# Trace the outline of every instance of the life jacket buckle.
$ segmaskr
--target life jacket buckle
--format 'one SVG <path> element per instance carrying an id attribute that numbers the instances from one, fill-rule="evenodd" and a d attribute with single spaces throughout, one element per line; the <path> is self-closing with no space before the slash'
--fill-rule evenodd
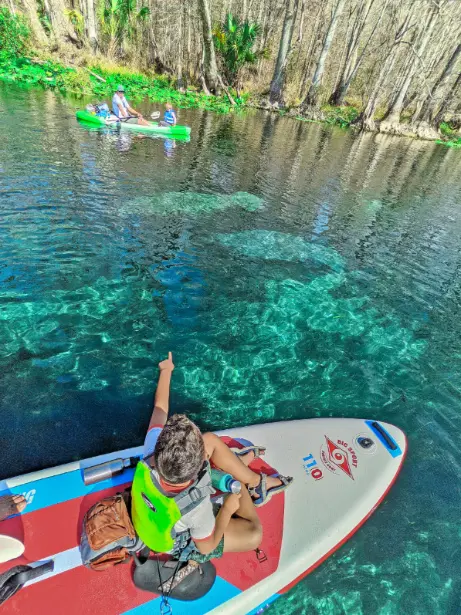
<path id="1" fill-rule="evenodd" d="M 202 499 L 201 491 L 195 486 L 191 488 L 191 489 L 189 492 L 189 496 L 192 501 L 194 501 L 194 502 L 199 500 Z"/>

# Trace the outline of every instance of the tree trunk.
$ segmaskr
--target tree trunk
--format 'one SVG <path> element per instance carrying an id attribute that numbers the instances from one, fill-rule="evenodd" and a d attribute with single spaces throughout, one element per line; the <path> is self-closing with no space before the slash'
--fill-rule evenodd
<path id="1" fill-rule="evenodd" d="M 324 8 L 323 3 L 320 3 L 315 19 L 314 25 L 312 29 L 312 33 L 307 50 L 303 67 L 301 72 L 302 78 L 301 84 L 299 90 L 299 97 L 305 92 L 309 78 L 309 70 L 311 58 L 313 54 L 316 42 L 318 38 L 317 35 L 318 27 Z"/>
<path id="2" fill-rule="evenodd" d="M 187 28 L 187 43 L 186 47 L 187 59 L 187 71 L 189 79 L 192 77 L 193 72 L 193 66 L 191 69 L 191 43 L 192 31 L 191 33 L 192 24 L 191 9 L 190 2 L 187 2 L 187 17 L 188 21 Z"/>
<path id="3" fill-rule="evenodd" d="M 49 44 L 49 40 L 39 19 L 37 11 L 37 6 L 35 0 L 22 0 L 22 5 L 24 9 L 24 13 L 27 15 L 30 27 L 35 41 L 38 45 L 42 46 L 46 46 Z"/>
<path id="4" fill-rule="evenodd" d="M 86 16 L 87 34 L 90 45 L 94 53 L 98 47 L 98 41 L 96 25 L 95 12 L 94 0 L 86 0 Z"/>
<path id="5" fill-rule="evenodd" d="M 393 68 L 397 58 L 400 44 L 410 27 L 411 14 L 411 10 L 405 16 L 402 23 L 398 25 L 396 29 L 392 46 L 387 50 L 387 54 L 384 61 L 381 65 L 380 70 L 365 108 L 355 122 L 358 125 L 364 130 L 376 130 L 375 122 L 373 117 L 375 113 L 383 85 Z"/>
<path id="6" fill-rule="evenodd" d="M 352 82 L 355 77 L 364 58 L 368 47 L 375 34 L 387 8 L 390 0 L 384 0 L 380 13 L 368 37 L 361 50 L 360 55 L 358 55 L 358 51 L 362 35 L 366 25 L 367 19 L 375 0 L 368 0 L 361 23 L 353 32 L 351 38 L 347 51 L 346 62 L 343 71 L 336 87 L 330 98 L 330 104 L 339 106 L 344 104 L 344 99 Z"/>
<path id="7" fill-rule="evenodd" d="M 443 117 L 448 108 L 458 91 L 461 86 L 461 71 L 458 75 L 449 92 L 445 98 L 437 114 L 434 118 L 433 123 L 438 126 L 443 121 Z"/>
<path id="8" fill-rule="evenodd" d="M 294 24 L 298 7 L 298 0 L 287 0 L 285 16 L 281 34 L 278 53 L 270 88 L 270 95 L 269 99 L 271 104 L 277 103 L 280 105 L 284 105 L 284 89 L 286 73 L 286 69 L 291 49 L 291 45 L 294 28 Z"/>
<path id="9" fill-rule="evenodd" d="M 318 92 L 325 70 L 326 61 L 332 44 L 339 21 L 341 15 L 345 6 L 346 0 L 336 0 L 336 1 L 324 40 L 320 56 L 307 94 L 301 106 L 301 110 L 305 110 L 309 107 L 314 107 L 318 105 Z"/>
<path id="10" fill-rule="evenodd" d="M 71 42 L 77 46 L 81 46 L 81 42 L 72 25 L 65 15 L 66 6 L 65 5 L 64 0 L 44 0 L 45 11 L 50 22 L 57 46 Z"/>
<path id="11" fill-rule="evenodd" d="M 219 77 L 212 35 L 211 15 L 208 0 L 198 0 L 198 7 L 202 26 L 204 50 L 203 67 L 204 77 L 208 90 L 217 94 L 220 92 L 220 88 Z"/>
<path id="12" fill-rule="evenodd" d="M 400 123 L 400 118 L 404 105 L 405 98 L 412 81 L 420 64 L 420 59 L 423 55 L 430 39 L 439 16 L 439 7 L 437 4 L 429 14 L 428 18 L 422 26 L 420 41 L 416 51 L 411 51 L 412 54 L 407 74 L 400 88 L 396 97 L 390 106 L 384 119 L 380 126 L 380 131 L 387 132 L 393 132 L 398 131 L 398 127 Z"/>
<path id="13" fill-rule="evenodd" d="M 356 122 L 358 124 L 365 130 L 376 130 L 375 123 L 373 117 L 377 107 L 382 87 L 389 74 L 392 70 L 397 58 L 397 50 L 393 47 L 390 51 L 383 64 L 368 100 L 366 107 L 360 115 Z"/>
<path id="14" fill-rule="evenodd" d="M 242 21 L 243 21 L 247 20 L 248 16 L 248 0 L 242 0 Z"/>
<path id="15" fill-rule="evenodd" d="M 439 106 L 443 100 L 443 91 L 453 73 L 458 60 L 461 54 L 461 43 L 459 43 L 448 60 L 441 74 L 433 86 L 420 106 L 418 113 L 415 114 L 413 118 L 413 122 L 425 122 L 432 124 L 434 119 L 437 114 Z"/>
<path id="16" fill-rule="evenodd" d="M 183 75 L 182 61 L 183 49 L 183 11 L 182 7 L 180 8 L 179 21 L 178 37 L 177 64 L 177 86 L 180 90 L 184 88 Z"/>

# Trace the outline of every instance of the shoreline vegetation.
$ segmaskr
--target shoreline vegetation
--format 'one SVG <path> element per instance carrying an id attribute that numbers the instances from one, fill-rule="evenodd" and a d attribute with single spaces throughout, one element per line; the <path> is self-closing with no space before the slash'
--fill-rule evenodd
<path id="1" fill-rule="evenodd" d="M 44 6 L 39 1 L 33 6 L 26 0 L 11 1 L 9 6 L 0 6 L 0 81 L 32 85 L 84 97 L 110 98 L 118 83 L 124 83 L 130 98 L 136 101 L 146 97 L 153 102 L 171 101 L 175 107 L 200 108 L 221 113 L 252 108 L 262 109 L 295 119 L 437 141 L 451 147 L 461 147 L 461 44 L 455 42 L 461 29 L 461 7 L 446 0 L 420 0 L 419 12 L 399 0 L 327 0 L 331 12 L 325 12 L 324 0 L 261 0 L 256 22 L 246 0 L 191 0 L 188 7 L 179 4 L 180 31 L 174 34 L 175 50 L 171 43 L 172 30 L 164 19 L 161 31 L 169 29 L 170 38 L 164 44 L 170 53 L 160 47 L 162 37 L 153 25 L 157 0 L 121 0 L 116 4 L 103 0 L 96 7 L 92 0 L 80 1 L 80 10 L 68 8 L 65 0 L 49 0 Z M 307 6 L 318 8 L 316 22 L 308 26 Z M 308 54 L 299 73 L 299 67 L 309 33 Z M 383 22 L 393 31 L 382 30 Z M 238 16 L 229 12 L 232 5 Z M 268 30 L 267 21 L 275 26 Z M 172 22 L 179 16 L 173 12 Z"/>

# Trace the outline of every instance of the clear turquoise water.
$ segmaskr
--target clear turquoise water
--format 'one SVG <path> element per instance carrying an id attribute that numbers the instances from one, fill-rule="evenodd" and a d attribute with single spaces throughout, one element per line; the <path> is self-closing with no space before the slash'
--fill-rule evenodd
<path id="1" fill-rule="evenodd" d="M 313 416 L 366 416 L 396 423 L 407 431 L 411 449 L 401 477 L 384 505 L 347 545 L 270 609 L 268 613 L 332 615 L 461 615 L 461 569 L 460 478 L 461 342 L 459 331 L 461 280 L 461 156 L 429 143 L 353 134 L 261 114 L 227 117 L 182 111 L 181 121 L 193 126 L 190 144 L 85 129 L 74 120 L 75 103 L 50 93 L 0 86 L 0 402 L 2 455 L 0 473 L 3 477 L 141 443 L 149 417 L 157 363 L 171 348 L 176 361 L 172 400 L 174 409 L 188 412 L 204 429 Z"/>

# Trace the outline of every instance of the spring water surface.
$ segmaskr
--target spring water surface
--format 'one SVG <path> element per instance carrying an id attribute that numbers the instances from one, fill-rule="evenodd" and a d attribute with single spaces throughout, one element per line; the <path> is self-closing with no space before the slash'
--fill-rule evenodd
<path id="1" fill-rule="evenodd" d="M 0 86 L 0 354 L 1 478 L 141 443 L 149 418 L 158 362 L 172 349 L 177 367 L 173 379 L 172 407 L 187 412 L 205 429 L 315 416 L 371 417 L 398 424 L 409 436 L 409 455 L 400 478 L 384 504 L 357 535 L 323 565 L 270 608 L 269 613 L 323 615 L 461 615 L 461 429 L 461 339 L 459 332 L 461 284 L 461 154 L 426 142 L 362 135 L 258 113 L 225 117 L 193 111 L 180 112 L 180 121 L 193 127 L 190 144 L 82 127 L 74 119 L 76 103 L 47 92 Z"/>

